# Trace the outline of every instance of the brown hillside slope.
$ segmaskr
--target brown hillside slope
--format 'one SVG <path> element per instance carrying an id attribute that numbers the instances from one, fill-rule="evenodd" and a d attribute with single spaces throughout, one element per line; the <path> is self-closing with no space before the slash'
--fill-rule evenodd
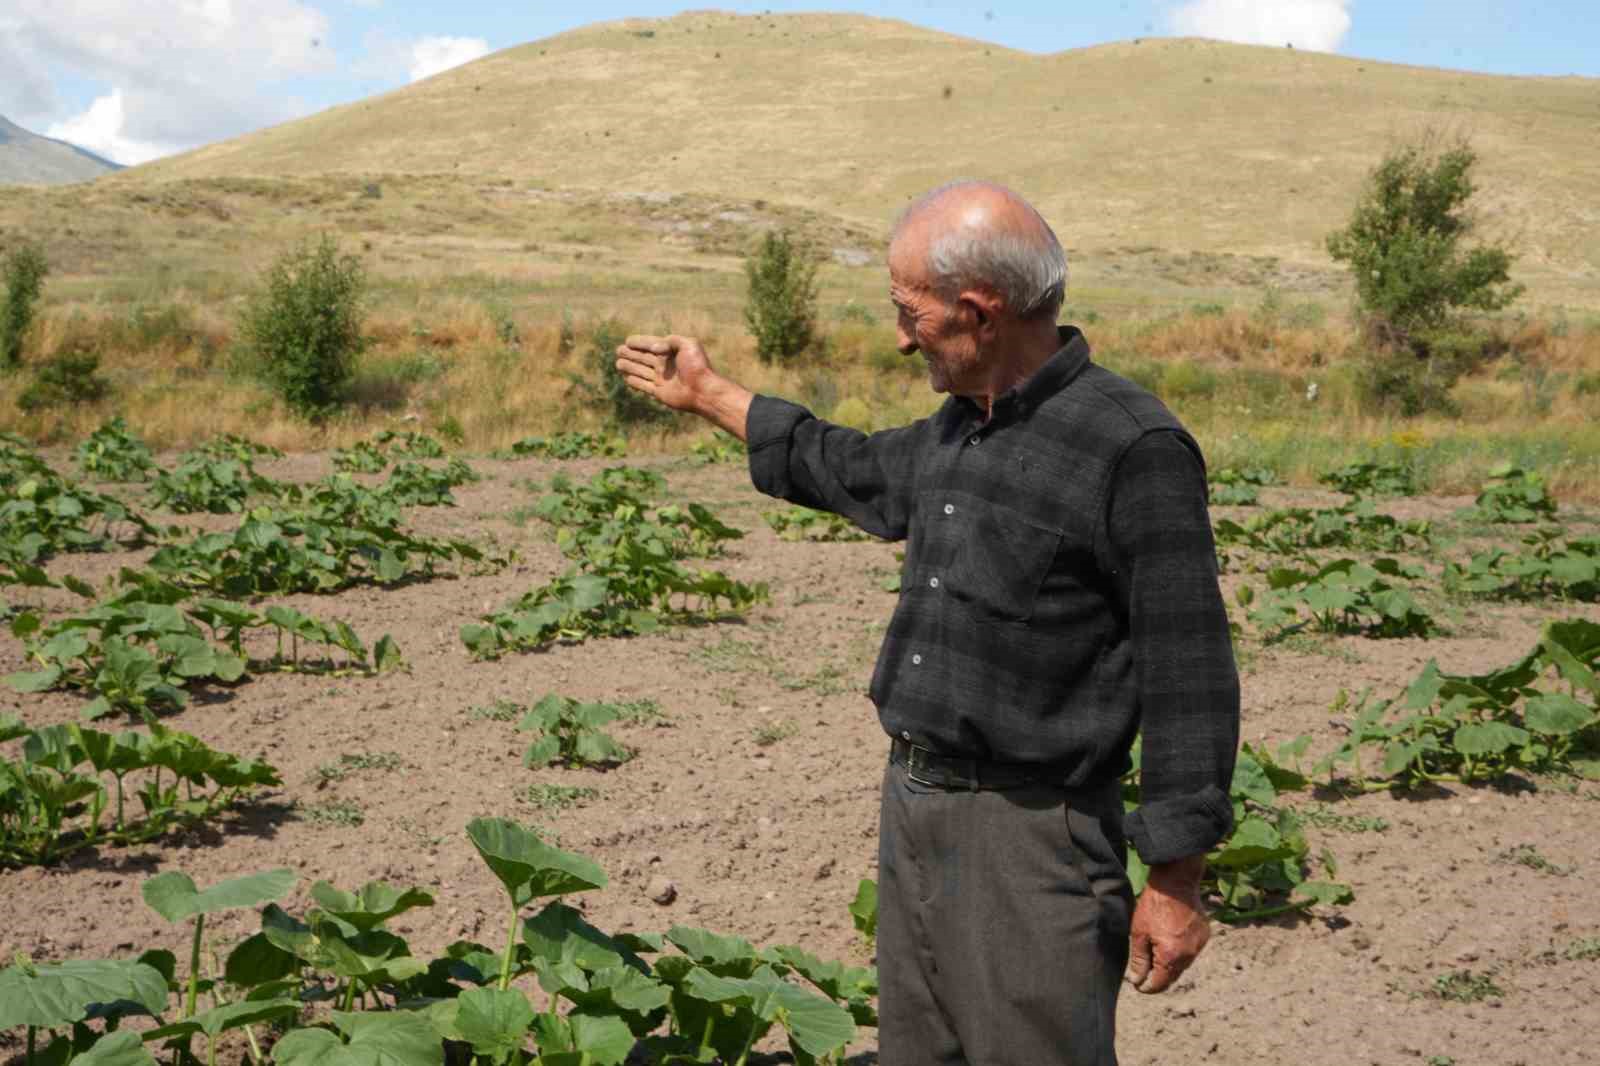
<path id="1" fill-rule="evenodd" d="M 1146 39 L 1038 57 L 890 21 L 839 15 L 745 16 L 695 12 L 674 18 L 600 24 L 502 52 L 413 86 L 141 168 L 122 180 L 215 176 L 422 172 L 506 176 L 557 186 L 648 192 L 692 192 L 803 205 L 878 225 L 912 193 L 955 175 L 995 177 L 1032 195 L 1077 247 L 1143 246 L 1221 250 L 1323 262 L 1322 236 L 1345 217 L 1362 176 L 1392 139 L 1435 124 L 1470 134 L 1483 156 L 1481 208 L 1490 227 L 1515 239 L 1523 267 L 1553 289 L 1584 290 L 1600 280 L 1600 84 L 1591 79 L 1512 78 L 1389 65 L 1322 54 L 1182 39 Z"/>

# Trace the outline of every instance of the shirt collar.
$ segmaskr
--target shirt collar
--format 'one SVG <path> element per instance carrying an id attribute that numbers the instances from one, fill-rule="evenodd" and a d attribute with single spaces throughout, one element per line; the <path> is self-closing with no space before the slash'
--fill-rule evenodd
<path id="1" fill-rule="evenodd" d="M 991 422 L 998 418 L 1016 416 L 1023 417 L 1069 385 L 1090 362 L 1090 348 L 1079 328 L 1068 325 L 1058 327 L 1060 347 L 1033 375 L 996 398 Z M 979 409 L 974 401 L 963 398 L 969 410 L 975 414 Z"/>

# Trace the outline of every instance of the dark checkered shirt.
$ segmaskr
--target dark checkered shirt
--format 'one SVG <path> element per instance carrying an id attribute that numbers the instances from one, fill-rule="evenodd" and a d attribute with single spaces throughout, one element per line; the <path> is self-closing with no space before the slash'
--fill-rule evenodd
<path id="1" fill-rule="evenodd" d="M 1228 790 L 1238 738 L 1239 685 L 1218 582 L 1204 471 L 1197 444 L 1156 397 L 1092 362 L 1082 333 L 1067 326 L 1060 350 L 1025 383 L 997 399 L 988 423 L 974 402 L 952 396 L 931 418 L 869 435 L 819 420 L 798 405 L 758 395 L 748 415 L 751 480 L 763 493 L 845 516 L 876 537 L 907 541 L 900 596 L 869 689 L 886 731 L 943 755 L 1038 765 L 1076 789 L 1125 773 L 1134 736 L 1142 732 L 1142 804 L 1125 819 L 1128 837 L 1147 864 L 1204 852 L 1227 835 L 1232 823 Z"/>

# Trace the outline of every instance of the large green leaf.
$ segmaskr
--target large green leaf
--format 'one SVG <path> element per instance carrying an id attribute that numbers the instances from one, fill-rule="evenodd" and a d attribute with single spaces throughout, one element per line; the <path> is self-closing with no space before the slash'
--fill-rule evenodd
<path id="1" fill-rule="evenodd" d="M 167 920 L 175 922 L 196 915 L 256 905 L 281 898 L 294 887 L 298 877 L 292 869 L 281 868 L 219 883 L 201 892 L 188 876 L 179 871 L 170 871 L 147 880 L 141 890 L 145 902 Z"/>
<path id="2" fill-rule="evenodd" d="M 615 940 L 586 921 L 577 910 L 563 903 L 556 902 L 545 906 L 536 916 L 523 922 L 523 939 L 535 956 L 552 963 L 571 962 L 586 971 L 594 971 L 620 965 L 630 956 Z"/>
<path id="3" fill-rule="evenodd" d="M 1525 745 L 1530 738 L 1527 731 L 1500 721 L 1488 721 L 1480 723 L 1468 723 L 1461 726 L 1454 732 L 1453 745 L 1458 752 L 1466 756 L 1497 755 L 1509 749 Z"/>
<path id="4" fill-rule="evenodd" d="M 143 1035 L 146 1042 L 203 1033 L 211 1039 L 223 1032 L 279 1018 L 291 1017 L 298 1012 L 300 1005 L 297 1000 L 285 998 L 271 998 L 263 1000 L 241 1000 L 197 1013 L 189 1018 L 148 1031 Z"/>
<path id="5" fill-rule="evenodd" d="M 453 1026 L 461 1039 L 471 1044 L 476 1053 L 501 1061 L 523 1046 L 536 1013 L 523 992 L 517 989 L 473 988 L 462 992 L 458 998 L 459 1005 Z"/>
<path id="6" fill-rule="evenodd" d="M 53 964 L 19 964 L 0 971 L 0 1031 L 25 1026 L 54 1029 L 83 1020 L 92 1005 L 131 1001 L 152 1015 L 158 1015 L 166 1009 L 168 990 L 166 979 L 155 969 L 142 963 L 110 960 L 70 960 Z"/>
<path id="7" fill-rule="evenodd" d="M 1549 736 L 1563 736 L 1580 731 L 1596 721 L 1596 715 L 1593 710 L 1563 693 L 1546 693 L 1527 699 L 1524 710 L 1524 721 L 1528 728 L 1537 733 Z"/>
<path id="8" fill-rule="evenodd" d="M 251 988 L 289 976 L 299 969 L 300 963 L 296 956 L 275 944 L 263 933 L 258 932 L 242 941 L 230 952 L 225 965 L 225 979 L 231 984 L 246 988 Z"/>
<path id="9" fill-rule="evenodd" d="M 129 1030 L 120 1030 L 103 1035 L 88 1051 L 73 1057 L 73 1066 L 156 1066 L 156 1061 L 145 1045 L 139 1033 Z"/>
<path id="10" fill-rule="evenodd" d="M 603 870 L 590 860 L 547 845 L 530 831 L 506 819 L 478 818 L 468 824 L 467 834 L 477 851 L 505 888 L 514 906 L 519 908 L 533 899 L 606 887 L 607 879 Z"/>
<path id="11" fill-rule="evenodd" d="M 318 1028 L 297 1029 L 286 1035 L 274 1048 L 273 1059 L 283 1066 L 443 1066 L 443 1046 L 438 1034 L 426 1015 L 409 1011 L 390 1011 L 366 1013 L 347 1013 L 334 1011 L 331 1016 L 335 1025 L 348 1041 L 341 1040 L 339 1034 Z"/>
<path id="12" fill-rule="evenodd" d="M 373 929 L 394 917 L 411 909 L 433 905 L 434 898 L 428 891 L 418 888 L 398 889 L 379 881 L 368 882 L 356 893 L 343 892 L 327 881 L 318 881 L 310 888 L 312 898 L 323 911 L 363 932 Z"/>
<path id="13" fill-rule="evenodd" d="M 878 908 L 878 887 L 876 881 L 869 879 L 861 879 L 856 894 L 848 908 L 855 928 L 866 937 L 874 939 L 876 932 Z"/>
<path id="14" fill-rule="evenodd" d="M 696 928 L 675 925 L 667 932 L 667 939 L 692 960 L 712 973 L 719 975 L 746 978 L 752 974 L 759 962 L 759 955 L 751 943 L 743 938 L 720 935 Z"/>

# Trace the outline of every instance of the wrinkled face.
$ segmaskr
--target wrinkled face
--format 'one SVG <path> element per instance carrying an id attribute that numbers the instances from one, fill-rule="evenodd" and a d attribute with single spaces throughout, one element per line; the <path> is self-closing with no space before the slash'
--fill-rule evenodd
<path id="1" fill-rule="evenodd" d="M 938 296 L 928 284 L 923 253 L 912 240 L 895 243 L 889 255 L 890 298 L 897 312 L 897 348 L 903 354 L 921 352 L 928 366 L 931 386 L 935 392 L 972 395 L 981 389 L 981 354 L 970 310 Z"/>

